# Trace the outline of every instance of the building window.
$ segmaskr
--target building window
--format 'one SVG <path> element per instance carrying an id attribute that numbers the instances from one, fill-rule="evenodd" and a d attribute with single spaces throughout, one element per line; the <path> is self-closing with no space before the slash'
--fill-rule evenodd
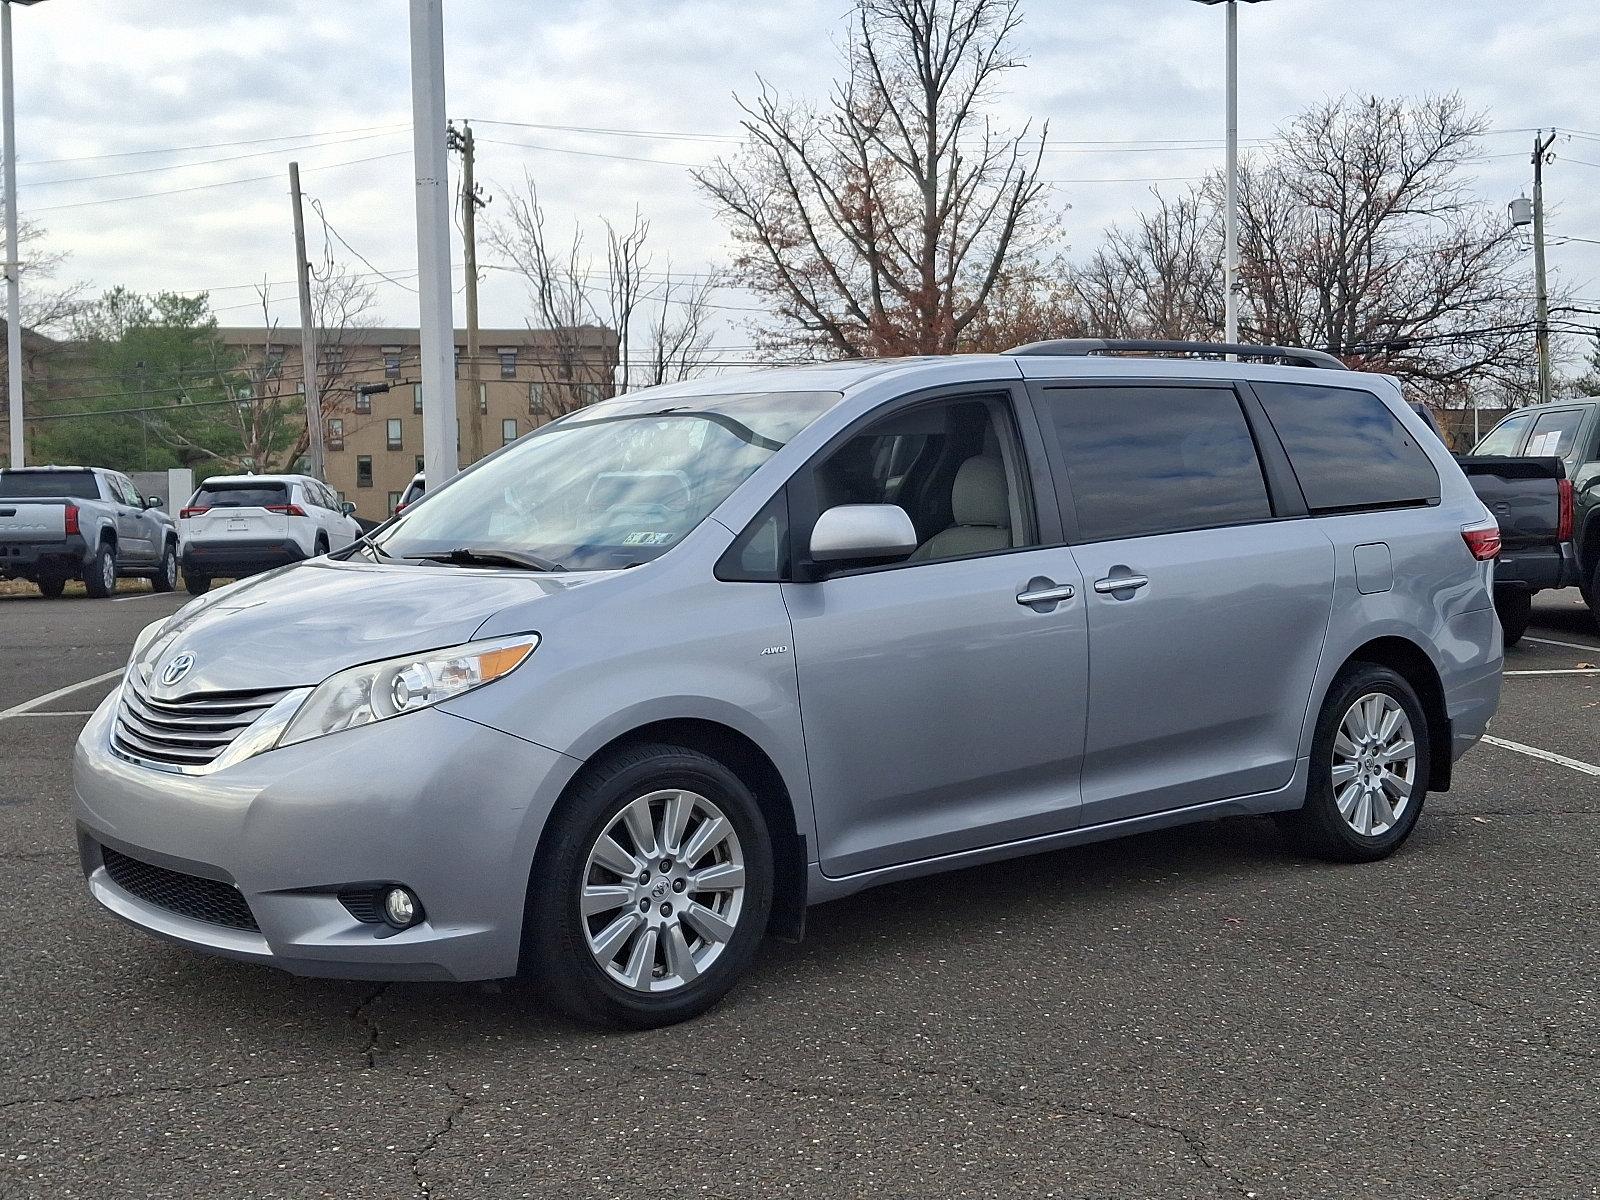
<path id="1" fill-rule="evenodd" d="M 387 493 L 387 513 L 392 516 L 398 508 L 402 493 L 397 491 L 391 491 Z"/>
<path id="2" fill-rule="evenodd" d="M 372 410 L 372 404 L 371 393 L 366 392 L 358 389 L 354 403 L 354 411 L 359 414 L 370 414 Z"/>
<path id="3" fill-rule="evenodd" d="M 529 413 L 533 415 L 542 415 L 544 411 L 544 384 L 539 381 L 530 381 L 528 385 L 528 405 Z"/>
<path id="4" fill-rule="evenodd" d="M 423 413 L 423 399 L 420 385 L 413 385 L 413 413 L 419 415 Z"/>
<path id="5" fill-rule="evenodd" d="M 418 474 L 424 471 L 424 456 L 420 455 L 415 455 L 415 470 Z"/>
<path id="6" fill-rule="evenodd" d="M 337 490 L 336 493 L 337 500 L 340 505 L 346 502 L 346 493 L 341 490 Z"/>
<path id="7" fill-rule="evenodd" d="M 455 356 L 454 363 L 455 375 L 458 379 L 460 375 L 461 362 L 464 352 L 462 346 L 458 345 L 455 348 Z"/>
<path id="8" fill-rule="evenodd" d="M 281 376 L 284 359 L 284 351 L 279 347 L 270 345 L 266 348 L 265 357 L 265 375 L 269 378 L 276 378 Z"/>
<path id="9" fill-rule="evenodd" d="M 513 441 L 518 437 L 518 426 L 516 418 L 507 418 L 502 420 L 502 440 L 503 444 L 508 444 Z"/>
<path id="10" fill-rule="evenodd" d="M 385 378 L 396 379 L 400 376 L 401 356 L 401 348 L 395 346 L 383 347 L 382 353 Z"/>
<path id="11" fill-rule="evenodd" d="M 357 455 L 356 483 L 358 488 L 371 488 L 373 484 L 372 457 L 368 455 Z"/>
<path id="12" fill-rule="evenodd" d="M 328 378 L 334 378 L 342 374 L 344 367 L 344 347 L 335 345 L 327 347 L 324 352 L 325 372 Z"/>
<path id="13" fill-rule="evenodd" d="M 478 410 L 481 415 L 488 415 L 487 385 L 484 383 L 479 383 L 478 388 Z"/>
<path id="14" fill-rule="evenodd" d="M 517 361 L 518 353 L 515 347 L 499 349 L 498 355 L 501 379 L 515 379 L 517 371 Z"/>
<path id="15" fill-rule="evenodd" d="M 391 418 L 386 421 L 387 431 L 387 448 L 392 451 L 403 450 L 403 441 L 402 422 L 400 418 Z"/>
<path id="16" fill-rule="evenodd" d="M 590 383 L 579 384 L 579 394 L 581 403 L 585 405 L 593 404 L 601 400 L 601 388 L 599 383 Z"/>
<path id="17" fill-rule="evenodd" d="M 327 433 L 328 449 L 333 450 L 344 450 L 344 431 L 342 418 L 332 418 L 327 423 Z"/>

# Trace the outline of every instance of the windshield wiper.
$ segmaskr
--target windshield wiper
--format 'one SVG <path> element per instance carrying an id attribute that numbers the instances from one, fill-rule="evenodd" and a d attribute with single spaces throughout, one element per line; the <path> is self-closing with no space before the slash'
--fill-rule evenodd
<path id="1" fill-rule="evenodd" d="M 435 553 L 401 556 L 408 559 L 444 562 L 455 565 L 509 565 L 529 570 L 548 572 L 564 572 L 568 569 L 561 563 L 539 556 L 519 551 L 494 548 L 479 548 L 461 547 Z"/>

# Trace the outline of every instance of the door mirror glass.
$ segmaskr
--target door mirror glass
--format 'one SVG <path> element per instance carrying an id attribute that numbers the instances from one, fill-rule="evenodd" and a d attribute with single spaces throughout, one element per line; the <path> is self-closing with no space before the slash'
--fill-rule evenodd
<path id="1" fill-rule="evenodd" d="M 832 507 L 823 512 L 813 528 L 809 550 L 812 561 L 832 562 L 902 558 L 916 549 L 920 541 L 908 513 L 896 504 L 847 504 Z"/>
<path id="2" fill-rule="evenodd" d="M 355 503 L 346 501 L 339 504 L 339 510 L 345 517 L 352 517 L 355 512 Z"/>
<path id="3" fill-rule="evenodd" d="M 164 501 L 159 496 L 149 496 L 144 499 L 144 507 L 148 509 L 154 509 L 163 507 Z"/>

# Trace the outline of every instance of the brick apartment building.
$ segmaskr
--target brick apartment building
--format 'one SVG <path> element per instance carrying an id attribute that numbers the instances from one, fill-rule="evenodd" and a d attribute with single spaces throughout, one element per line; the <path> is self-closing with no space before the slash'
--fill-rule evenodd
<path id="1" fill-rule="evenodd" d="M 364 328 L 343 331 L 338 341 L 320 346 L 327 480 L 343 500 L 352 500 L 360 517 L 377 522 L 390 515 L 409 481 L 423 466 L 419 331 L 415 328 Z M 616 334 L 602 327 L 582 327 L 559 336 L 547 330 L 481 329 L 476 364 L 467 359 L 465 331 L 456 331 L 456 389 L 461 466 L 466 465 L 570 409 L 611 395 L 611 365 L 616 355 Z M 285 393 L 296 393 L 303 377 L 298 329 L 224 326 L 217 333 L 269 381 L 280 378 Z M 476 397 L 471 376 L 477 367 Z"/>

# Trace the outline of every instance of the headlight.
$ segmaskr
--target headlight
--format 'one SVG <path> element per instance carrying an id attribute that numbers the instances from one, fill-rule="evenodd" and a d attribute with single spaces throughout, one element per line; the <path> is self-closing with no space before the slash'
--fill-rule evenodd
<path id="1" fill-rule="evenodd" d="M 286 746 L 342 730 L 361 726 L 432 706 L 486 684 L 511 672 L 531 654 L 539 642 L 538 634 L 523 634 L 358 666 L 333 675 L 316 687 L 286 727 L 277 745 Z"/>

